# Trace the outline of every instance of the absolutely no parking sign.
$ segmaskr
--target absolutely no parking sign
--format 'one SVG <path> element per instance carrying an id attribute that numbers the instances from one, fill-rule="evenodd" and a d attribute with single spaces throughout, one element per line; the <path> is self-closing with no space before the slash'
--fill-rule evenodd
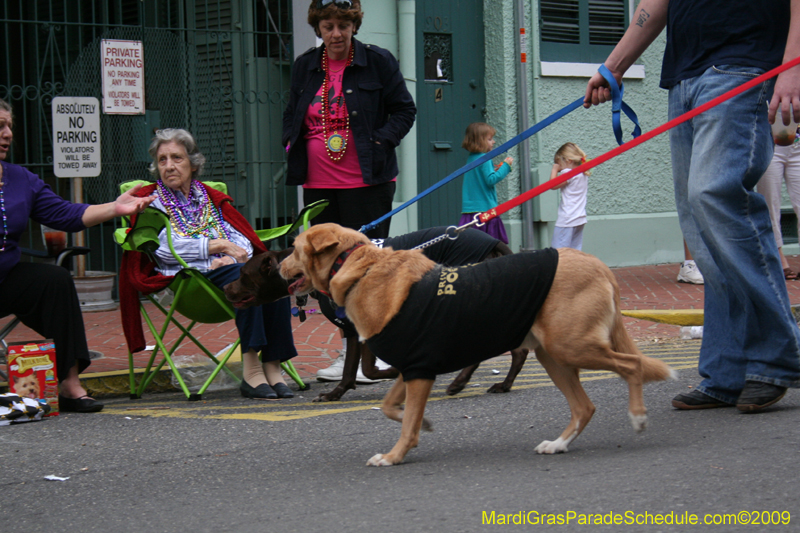
<path id="1" fill-rule="evenodd" d="M 79 177 L 95 177 L 101 174 L 100 125 L 100 107 L 98 99 L 93 97 L 55 97 L 52 102 L 53 132 L 53 160 L 54 174 L 58 177 L 72 178 Z"/>

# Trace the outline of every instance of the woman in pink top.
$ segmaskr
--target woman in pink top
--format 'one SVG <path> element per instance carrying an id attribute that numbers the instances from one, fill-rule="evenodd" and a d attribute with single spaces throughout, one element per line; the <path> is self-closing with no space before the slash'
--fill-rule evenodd
<path id="1" fill-rule="evenodd" d="M 313 0 L 308 10 L 308 21 L 323 42 L 321 47 L 311 49 L 297 58 L 293 67 L 290 100 L 283 117 L 283 140 L 288 152 L 288 186 L 302 185 L 305 205 L 324 198 L 331 201 L 327 209 L 313 220 L 314 224 L 333 222 L 355 230 L 391 211 L 398 170 L 395 148 L 413 125 L 416 109 L 396 60 L 390 52 L 375 46 L 364 44 L 354 38 L 364 18 L 359 0 Z M 389 232 L 389 219 L 369 233 L 370 238 L 386 238 Z"/>

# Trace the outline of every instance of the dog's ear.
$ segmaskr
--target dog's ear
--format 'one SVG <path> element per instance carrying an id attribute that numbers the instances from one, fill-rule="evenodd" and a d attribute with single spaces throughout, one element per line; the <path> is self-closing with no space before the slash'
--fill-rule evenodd
<path id="1" fill-rule="evenodd" d="M 277 271 L 279 267 L 274 253 L 267 253 L 261 262 L 259 266 L 259 270 L 263 275 L 267 276 L 273 272 Z"/>
<path id="2" fill-rule="evenodd" d="M 332 247 L 335 247 L 341 243 L 335 233 L 325 231 L 327 232 L 315 232 L 311 235 L 310 231 L 306 239 L 307 248 L 307 252 L 310 255 L 317 255 Z"/>

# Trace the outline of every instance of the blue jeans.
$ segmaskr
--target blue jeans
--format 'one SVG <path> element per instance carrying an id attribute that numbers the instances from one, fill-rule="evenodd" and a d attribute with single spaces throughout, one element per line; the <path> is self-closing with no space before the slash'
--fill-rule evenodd
<path id="1" fill-rule="evenodd" d="M 767 100 L 771 95 L 773 82 L 769 81 L 719 105 L 671 130 L 670 135 L 676 204 L 683 235 L 705 281 L 704 332 L 699 361 L 699 373 L 704 379 L 696 389 L 723 402 L 735 403 L 747 379 L 787 387 L 800 387 L 800 331 L 791 313 L 789 300 L 765 199 L 753 189 L 768 166 L 773 155 L 773 143 L 767 116 Z M 710 68 L 697 77 L 685 80 L 669 90 L 669 114 L 672 119 L 750 80 L 764 71 L 748 67 L 722 66 Z"/>

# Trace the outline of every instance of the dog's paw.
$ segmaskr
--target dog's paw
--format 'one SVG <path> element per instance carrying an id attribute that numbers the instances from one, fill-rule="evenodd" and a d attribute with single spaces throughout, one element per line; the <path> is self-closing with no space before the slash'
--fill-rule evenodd
<path id="1" fill-rule="evenodd" d="M 328 402 L 339 401 L 341 396 L 342 395 L 320 394 L 319 396 L 313 399 L 312 398 L 312 402 Z"/>
<path id="2" fill-rule="evenodd" d="M 504 381 L 493 385 L 487 390 L 487 393 L 506 393 L 511 390 L 511 386 L 507 386 Z"/>
<path id="3" fill-rule="evenodd" d="M 568 452 L 567 444 L 564 440 L 559 437 L 556 441 L 542 441 L 535 449 L 536 453 L 541 454 L 549 454 L 564 453 Z"/>
<path id="4" fill-rule="evenodd" d="M 449 385 L 446 390 L 446 394 L 451 396 L 454 395 L 458 394 L 460 392 L 464 389 L 464 385 L 459 383 L 458 384 L 454 382 Z"/>
<path id="5" fill-rule="evenodd" d="M 367 463 L 367 466 L 392 466 L 395 464 L 385 459 L 383 454 L 377 454 L 370 458 Z"/>
<path id="6" fill-rule="evenodd" d="M 637 433 L 645 430 L 647 426 L 648 419 L 646 414 L 642 415 L 635 415 L 629 412 L 629 417 L 633 428 Z"/>

